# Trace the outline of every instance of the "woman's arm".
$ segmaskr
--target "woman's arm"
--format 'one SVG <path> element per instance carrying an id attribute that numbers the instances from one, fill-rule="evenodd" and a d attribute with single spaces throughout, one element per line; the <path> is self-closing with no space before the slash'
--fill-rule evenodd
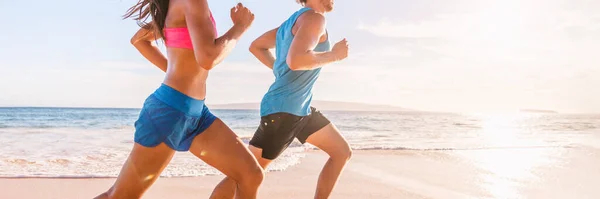
<path id="1" fill-rule="evenodd" d="M 232 50 L 242 35 L 250 26 L 254 19 L 254 15 L 245 7 L 239 2 L 231 11 L 231 17 L 234 24 L 233 27 L 222 36 L 218 38 L 215 33 L 212 22 L 210 19 L 210 12 L 206 0 L 186 0 L 185 16 L 187 25 L 191 38 L 197 63 L 201 67 L 207 70 L 209 70 L 222 61 Z"/>
<path id="2" fill-rule="evenodd" d="M 131 39 L 131 44 L 148 60 L 160 69 L 166 73 L 168 63 L 166 58 L 159 49 L 153 42 L 157 40 L 158 35 L 154 33 L 153 29 L 151 24 L 149 24 L 144 27 L 140 28 L 134 35 Z"/>

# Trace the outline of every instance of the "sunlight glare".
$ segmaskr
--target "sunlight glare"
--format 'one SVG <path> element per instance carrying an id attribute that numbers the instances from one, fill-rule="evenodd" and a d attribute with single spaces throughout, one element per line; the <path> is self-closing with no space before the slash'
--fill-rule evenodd
<path id="1" fill-rule="evenodd" d="M 534 148 L 536 143 L 523 138 L 528 132 L 522 127 L 522 123 L 533 117 L 539 117 L 539 115 L 533 114 L 525 114 L 511 113 L 509 114 L 496 114 L 482 115 L 482 139 L 491 150 L 482 150 L 469 152 L 478 167 L 486 171 L 482 177 L 482 186 L 495 198 L 521 198 L 518 188 L 523 183 L 532 183 L 536 181 L 537 176 L 533 173 L 534 169 L 549 163 L 549 154 L 552 149 L 542 148 Z"/>

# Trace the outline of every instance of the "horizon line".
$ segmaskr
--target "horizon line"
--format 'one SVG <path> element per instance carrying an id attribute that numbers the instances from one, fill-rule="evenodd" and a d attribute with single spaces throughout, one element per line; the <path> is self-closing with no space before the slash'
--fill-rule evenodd
<path id="1" fill-rule="evenodd" d="M 117 108 L 126 109 L 138 109 L 142 107 L 121 107 L 99 106 L 48 106 L 22 105 L 12 106 L 0 105 L 0 108 L 105 108 L 109 109 L 112 108 L 119 109 Z M 412 110 L 417 111 L 422 111 L 417 109 L 407 108 L 402 107 L 388 104 L 374 104 L 363 102 L 338 101 L 330 100 L 315 100 L 312 102 L 323 102 L 352 103 L 368 105 L 375 106 L 387 106 L 397 108 Z M 234 103 L 224 103 L 206 104 L 209 106 L 221 106 L 225 105 L 248 104 L 259 104 L 262 102 L 236 102 Z"/>
<path id="2" fill-rule="evenodd" d="M 411 109 L 394 106 L 391 107 L 403 108 L 407 110 L 395 110 L 391 111 L 379 110 L 349 110 L 329 109 L 325 108 L 320 110 L 338 111 L 359 112 L 410 112 L 433 113 L 440 113 L 463 114 L 467 114 L 472 113 L 476 114 L 481 113 L 494 112 L 496 111 L 447 111 L 427 110 Z M 140 109 L 143 107 L 106 107 L 98 106 L 94 107 L 78 106 L 0 106 L 0 109 L 5 108 L 53 108 L 76 109 L 136 109 Z M 552 114 L 572 114 L 593 115 L 600 114 L 596 112 L 561 112 L 553 110 L 537 109 L 519 109 L 517 110 L 507 110 L 507 112 L 522 113 L 529 113 Z M 257 108 L 212 108 L 212 110 L 260 110 Z M 229 103 L 227 104 L 211 104 L 214 105 L 244 104 L 249 104 L 247 103 Z M 534 112 L 537 110 L 542 112 Z M 386 106 L 392 106 L 390 105 L 383 105 Z"/>

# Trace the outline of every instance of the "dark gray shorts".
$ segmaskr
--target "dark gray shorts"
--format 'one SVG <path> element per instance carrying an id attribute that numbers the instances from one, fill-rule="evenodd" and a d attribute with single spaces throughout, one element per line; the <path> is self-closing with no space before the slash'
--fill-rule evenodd
<path id="1" fill-rule="evenodd" d="M 289 145 L 296 138 L 303 144 L 305 143 L 307 138 L 311 135 L 331 123 L 324 115 L 313 107 L 311 107 L 311 113 L 307 116 L 299 116 L 286 113 L 276 113 L 261 117 L 260 125 L 249 143 L 251 145 L 262 149 L 262 157 L 266 159 L 273 160 L 279 156 Z"/>

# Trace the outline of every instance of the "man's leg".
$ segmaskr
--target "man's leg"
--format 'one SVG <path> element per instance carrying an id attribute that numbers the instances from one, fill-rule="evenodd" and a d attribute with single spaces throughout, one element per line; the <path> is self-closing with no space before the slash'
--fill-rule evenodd
<path id="1" fill-rule="evenodd" d="M 330 157 L 325 164 L 320 174 L 318 181 L 315 195 L 315 199 L 328 198 L 330 195 L 347 163 L 351 157 L 352 152 L 346 140 L 341 135 L 336 127 L 331 123 L 308 137 L 306 141 L 327 153 Z"/>
<path id="2" fill-rule="evenodd" d="M 267 166 L 287 148 L 294 138 L 294 131 L 299 121 L 301 121 L 301 117 L 297 116 L 293 116 L 289 114 L 278 113 L 270 115 L 261 118 L 260 124 L 252 139 L 250 141 L 249 149 L 264 170 Z M 211 195 L 210 199 L 231 199 L 235 196 L 236 186 L 235 181 L 226 177 L 216 186 Z"/>

